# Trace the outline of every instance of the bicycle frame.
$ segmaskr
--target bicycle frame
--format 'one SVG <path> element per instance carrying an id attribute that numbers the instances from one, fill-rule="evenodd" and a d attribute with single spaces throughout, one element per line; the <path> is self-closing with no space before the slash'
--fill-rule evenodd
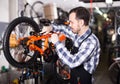
<path id="1" fill-rule="evenodd" d="M 53 33 L 47 33 L 49 34 L 41 35 L 42 36 L 38 35 L 38 36 L 34 35 L 27 37 L 29 39 L 26 43 L 27 46 L 29 46 L 29 49 L 35 51 L 37 51 L 35 50 L 39 51 L 40 54 L 43 55 L 45 50 L 49 47 L 49 38 L 50 38 L 52 34 L 55 34 Z M 43 48 L 41 48 L 34 44 L 35 41 L 39 41 L 40 40 L 44 40 L 44 44 Z M 62 70 L 61 74 L 62 72 L 64 76 L 65 75 L 66 75 L 68 80 L 69 78 L 70 80 L 70 75 L 66 70 Z M 62 34 L 59 38 L 60 41 L 64 41 L 66 38 L 64 34 Z M 20 42 L 17 44 L 20 44 L 22 40 L 23 41 L 25 39 L 26 39 L 26 37 L 24 38 L 19 38 L 18 42 Z M 53 47 L 55 46 L 53 45 L 52 45 Z M 60 33 L 55 33 L 58 34 Z M 61 65 L 61 67 L 62 67 L 62 66 Z"/>
<path id="2" fill-rule="evenodd" d="M 28 38 L 28 42 L 27 40 L 26 44 L 28 46 L 30 47 L 28 48 L 34 51 L 37 51 L 35 50 L 39 51 L 40 54 L 43 55 L 45 50 L 49 47 L 48 43 L 49 45 L 49 38 L 50 38 L 52 34 L 55 34 L 53 33 L 47 33 L 49 34 L 41 35 L 37 35 L 39 36 L 34 35 L 27 37 L 23 38 L 19 38 L 18 41 L 18 46 L 21 42 L 22 41 L 27 38 Z M 43 44 L 44 44 L 43 48 L 41 48 L 34 44 L 35 41 L 39 41 L 37 40 L 44 40 Z M 62 34 L 59 38 L 60 41 L 64 41 L 66 38 L 64 34 Z M 60 33 L 55 33 L 58 34 Z M 54 46 L 54 45 L 53 44 L 53 46 Z"/>

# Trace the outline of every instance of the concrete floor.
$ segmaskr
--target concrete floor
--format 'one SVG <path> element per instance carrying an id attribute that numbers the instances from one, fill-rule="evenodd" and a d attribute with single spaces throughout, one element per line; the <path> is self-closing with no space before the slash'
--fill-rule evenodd
<path id="1" fill-rule="evenodd" d="M 109 64 L 108 55 L 105 51 L 105 53 L 101 53 L 100 60 L 100 62 L 96 71 L 94 74 L 94 76 L 95 82 L 94 80 L 95 83 L 93 84 L 113 84 L 111 81 L 109 74 L 110 74 L 108 68 L 109 68 Z"/>
<path id="2" fill-rule="evenodd" d="M 109 69 L 109 64 L 108 57 L 107 53 L 102 54 L 104 53 L 102 53 L 100 57 L 100 62 L 96 71 L 94 74 L 94 84 L 113 84 L 110 79 L 109 76 L 108 67 Z M 0 75 L 0 84 L 9 84 L 6 82 L 10 81 L 9 78 L 9 76 L 5 76 L 7 77 Z M 15 75 L 11 75 L 12 77 L 11 78 L 14 76 L 18 76 L 16 74 L 18 73 L 13 74 Z M 4 81 L 5 79 L 7 81 Z M 2 80 L 3 78 L 4 80 Z M 13 73 L 13 72 L 12 71 L 12 73 Z"/>

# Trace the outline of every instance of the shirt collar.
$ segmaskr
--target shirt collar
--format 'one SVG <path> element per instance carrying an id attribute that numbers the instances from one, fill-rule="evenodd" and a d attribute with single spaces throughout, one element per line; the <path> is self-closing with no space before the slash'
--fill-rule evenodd
<path id="1" fill-rule="evenodd" d="M 79 43 L 80 43 L 91 34 L 91 29 L 89 28 L 82 36 L 78 36 L 77 41 Z"/>

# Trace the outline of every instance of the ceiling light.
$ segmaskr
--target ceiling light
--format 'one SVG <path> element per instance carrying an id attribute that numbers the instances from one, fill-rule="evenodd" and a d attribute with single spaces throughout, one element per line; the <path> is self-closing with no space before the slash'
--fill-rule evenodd
<path id="1" fill-rule="evenodd" d="M 99 11 L 101 10 L 97 7 L 95 7 L 95 8 L 98 14 L 99 13 L 101 15 L 103 15 L 102 11 Z"/>
<path id="2" fill-rule="evenodd" d="M 112 7 L 113 1 L 114 0 L 105 0 L 105 1 L 107 5 L 107 7 Z"/>
<path id="3" fill-rule="evenodd" d="M 108 17 L 106 13 L 104 13 L 103 16 L 105 18 L 107 18 Z"/>
<path id="4" fill-rule="evenodd" d="M 113 0 L 105 0 L 106 4 L 112 4 L 113 2 Z"/>

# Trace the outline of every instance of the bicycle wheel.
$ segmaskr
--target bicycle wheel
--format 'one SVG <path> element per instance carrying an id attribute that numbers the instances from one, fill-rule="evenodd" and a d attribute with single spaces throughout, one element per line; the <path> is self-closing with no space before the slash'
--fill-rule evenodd
<path id="1" fill-rule="evenodd" d="M 119 71 L 117 79 L 117 84 L 120 84 L 120 68 Z"/>
<path id="2" fill-rule="evenodd" d="M 38 18 L 43 18 L 44 12 L 43 13 L 44 9 L 43 7 L 44 3 L 40 1 L 37 1 L 33 3 L 30 10 L 30 15 L 32 19 L 36 18 L 40 19 Z"/>
<path id="3" fill-rule="evenodd" d="M 39 24 L 40 31 L 41 30 L 42 30 L 43 25 L 40 21 L 43 17 L 44 19 L 44 8 L 43 7 L 44 3 L 40 1 L 36 1 L 31 5 L 30 14 L 31 18 L 38 24 Z"/>
<path id="4" fill-rule="evenodd" d="M 33 51 L 29 49 L 26 45 L 22 45 L 20 44 L 16 46 L 17 42 L 18 39 L 21 38 L 22 38 L 30 36 L 31 31 L 32 32 L 37 32 L 35 33 L 39 32 L 39 28 L 37 24 L 31 19 L 27 17 L 19 17 L 15 19 L 8 25 L 8 26 L 4 34 L 3 43 L 3 50 L 5 57 L 10 64 L 15 67 L 21 68 L 25 67 L 29 67 L 32 66 L 34 59 L 38 54 L 36 51 Z"/>
<path id="5" fill-rule="evenodd" d="M 120 66 L 120 62 L 113 62 L 109 68 L 109 75 L 110 79 L 113 84 L 120 84 L 120 68 L 119 64 Z"/>

